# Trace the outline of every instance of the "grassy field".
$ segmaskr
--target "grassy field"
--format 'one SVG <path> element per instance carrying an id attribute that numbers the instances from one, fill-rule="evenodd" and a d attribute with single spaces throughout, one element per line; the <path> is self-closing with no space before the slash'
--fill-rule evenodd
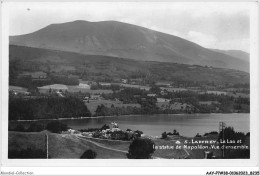
<path id="1" fill-rule="evenodd" d="M 68 88 L 68 92 L 74 93 L 75 92 L 89 93 L 92 94 L 109 94 L 114 92 L 111 90 L 112 89 L 106 90 L 101 89 L 95 90 L 84 88 L 77 86 L 67 86 Z"/>
<path id="2" fill-rule="evenodd" d="M 98 143 L 103 145 L 104 146 L 109 147 L 120 150 L 127 151 L 128 151 L 129 147 L 129 146 L 131 143 L 131 141 L 127 141 L 111 140 L 102 139 L 92 138 L 85 138 L 94 142 L 98 142 Z"/>
<path id="3" fill-rule="evenodd" d="M 51 133 L 48 133 L 49 141 L 49 153 L 52 158 L 75 159 L 79 159 L 82 154 L 83 154 L 85 150 L 90 149 L 94 150 L 97 154 L 97 159 L 121 159 L 126 158 L 125 153 L 115 151 L 106 149 L 95 145 L 89 142 L 78 139 L 71 135 L 67 135 Z M 13 132 L 9 132 L 9 140 L 8 142 L 9 150 L 17 150 L 26 149 L 27 147 L 44 150 L 45 142 L 44 137 L 46 132 L 33 133 Z"/>
<path id="4" fill-rule="evenodd" d="M 52 158 L 79 159 L 82 154 L 88 149 L 94 150 L 97 154 L 97 159 L 122 159 L 126 158 L 126 154 L 131 143 L 131 141 L 126 141 L 106 140 L 93 138 L 89 138 L 81 136 L 66 134 L 62 134 L 50 133 L 46 131 L 40 132 L 15 132 L 11 131 L 9 134 L 9 138 L 8 142 L 9 150 L 18 150 L 25 149 L 29 147 L 35 149 L 45 149 L 45 135 L 47 132 L 49 139 L 49 153 Z M 183 146 L 186 140 L 190 141 L 192 138 L 181 137 L 175 136 L 177 137 L 169 137 L 165 139 L 153 139 L 155 146 L 174 146 L 175 149 L 156 149 L 153 155 L 154 158 L 175 159 L 183 159 L 187 158 L 192 159 L 200 159 L 204 158 L 204 151 L 213 151 L 213 155 L 220 157 L 222 151 L 214 149 L 197 149 L 193 150 L 189 149 L 183 149 Z M 216 140 L 216 136 L 209 136 L 211 137 L 193 138 L 194 140 Z M 181 146 L 181 149 L 176 149 L 177 145 Z M 189 146 L 194 146 L 198 144 L 189 144 Z M 176 141 L 180 141 L 180 144 L 176 143 Z M 205 146 L 211 144 L 202 144 Z"/>

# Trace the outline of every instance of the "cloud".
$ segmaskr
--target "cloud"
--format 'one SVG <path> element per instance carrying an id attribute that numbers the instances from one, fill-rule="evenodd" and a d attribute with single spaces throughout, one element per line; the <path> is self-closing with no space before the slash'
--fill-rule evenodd
<path id="1" fill-rule="evenodd" d="M 205 34 L 195 31 L 189 31 L 188 35 L 186 39 L 187 39 L 204 47 L 210 46 L 214 46 L 216 44 L 217 40 L 217 38 L 212 35 L 209 35 Z"/>
<path id="2" fill-rule="evenodd" d="M 29 33 L 40 29 L 50 24 L 67 22 L 76 20 L 99 21 L 114 20 L 134 24 L 187 39 L 197 43 L 205 47 L 209 47 L 213 46 L 220 47 L 220 43 L 224 46 L 225 43 L 247 39 L 249 39 L 249 25 L 250 3 L 234 2 L 186 2 L 78 2 L 73 3 L 69 2 L 43 3 L 35 3 L 29 2 L 17 3 L 10 4 L 10 14 L 9 19 L 11 35 L 16 35 Z M 243 43 L 238 43 L 231 45 L 238 47 L 236 49 L 244 49 Z M 25 9 L 31 8 L 30 13 Z"/>

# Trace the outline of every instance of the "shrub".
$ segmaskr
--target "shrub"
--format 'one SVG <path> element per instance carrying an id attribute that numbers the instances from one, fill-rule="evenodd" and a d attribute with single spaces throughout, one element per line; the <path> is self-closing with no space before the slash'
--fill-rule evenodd
<path id="1" fill-rule="evenodd" d="M 167 138 L 167 134 L 168 133 L 164 132 L 162 134 L 162 139 L 163 139 Z"/>
<path id="2" fill-rule="evenodd" d="M 212 131 L 208 133 L 206 133 L 202 136 L 214 135 L 218 135 L 218 132 L 216 131 Z"/>
<path id="3" fill-rule="evenodd" d="M 217 131 L 213 131 L 208 134 L 214 135 L 217 135 L 219 133 Z"/>
<path id="4" fill-rule="evenodd" d="M 179 131 L 178 133 L 177 130 L 174 129 L 173 131 L 173 135 L 179 135 Z"/>
<path id="5" fill-rule="evenodd" d="M 29 132 L 39 132 L 44 130 L 44 126 L 42 124 L 36 123 L 31 123 L 28 129 L 26 130 Z"/>
<path id="6" fill-rule="evenodd" d="M 81 155 L 80 159 L 95 159 L 97 155 L 96 152 L 90 149 L 88 150 L 87 150 Z"/>
<path id="7" fill-rule="evenodd" d="M 243 143 L 245 139 L 245 137 L 244 133 L 239 132 L 235 132 L 234 128 L 232 127 L 228 127 L 224 129 L 224 140 L 242 140 Z M 222 130 L 219 134 L 218 141 L 220 141 L 220 139 L 223 139 L 223 133 Z"/>
<path id="8" fill-rule="evenodd" d="M 136 137 L 142 137 L 140 136 L 144 133 L 141 131 L 137 130 L 134 132 L 136 135 Z"/>
<path id="9" fill-rule="evenodd" d="M 198 132 L 195 137 L 202 137 Z"/>
<path id="10" fill-rule="evenodd" d="M 78 131 L 83 132 L 93 132 L 101 130 L 98 128 L 89 128 L 87 129 L 81 129 Z"/>
<path id="11" fill-rule="evenodd" d="M 154 142 L 150 139 L 146 138 L 137 138 L 130 144 L 128 153 L 127 154 L 127 158 L 132 159 L 150 159 L 152 154 L 154 151 L 155 150 L 153 146 L 154 146 Z"/>
<path id="12" fill-rule="evenodd" d="M 109 125 L 105 124 L 101 127 L 100 131 L 101 130 L 102 131 L 103 130 L 110 129 Z"/>
<path id="13" fill-rule="evenodd" d="M 26 130 L 23 125 L 20 124 L 16 126 L 13 130 L 14 131 L 25 132 Z"/>
<path id="14" fill-rule="evenodd" d="M 240 140 L 242 141 L 241 145 L 245 143 L 245 140 L 246 136 L 244 133 L 240 132 L 236 132 L 233 127 L 228 127 L 224 129 L 224 134 L 223 136 L 223 131 L 220 132 L 219 135 L 218 141 L 223 140 L 227 141 L 228 140 L 232 140 L 236 141 Z M 235 159 L 244 158 L 250 158 L 250 150 L 248 149 L 226 149 L 225 148 L 224 153 L 225 158 Z M 220 147 L 225 146 L 232 146 L 239 145 L 236 143 L 219 143 Z"/>
<path id="15" fill-rule="evenodd" d="M 210 133 L 206 133 L 202 136 L 208 136 L 209 134 Z"/>
<path id="16" fill-rule="evenodd" d="M 54 122 L 49 122 L 46 127 L 47 130 L 54 133 L 59 133 L 63 131 L 65 131 L 69 128 L 68 127 L 67 125 L 62 123 L 58 121 L 52 121 Z"/>
<path id="17" fill-rule="evenodd" d="M 102 135 L 103 134 L 99 131 L 95 131 L 92 135 L 93 138 L 100 138 Z"/>

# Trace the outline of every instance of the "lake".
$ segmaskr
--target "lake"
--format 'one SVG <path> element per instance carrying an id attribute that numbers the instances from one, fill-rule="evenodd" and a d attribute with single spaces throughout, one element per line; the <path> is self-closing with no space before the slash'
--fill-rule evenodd
<path id="1" fill-rule="evenodd" d="M 198 133 L 203 135 L 204 133 L 214 131 L 218 131 L 219 126 L 219 122 L 225 122 L 227 126 L 232 126 L 237 131 L 246 133 L 250 131 L 250 114 L 242 114 L 185 114 L 163 115 L 149 115 L 127 116 L 106 117 L 98 118 L 81 119 L 67 120 L 61 120 L 65 123 L 72 128 L 77 129 L 82 129 L 100 127 L 106 124 L 110 124 L 115 121 L 119 124 L 119 128 L 124 130 L 128 129 L 135 130 L 142 130 L 145 134 L 153 136 L 160 136 L 164 131 L 171 132 L 175 129 L 183 136 L 194 137 Z"/>

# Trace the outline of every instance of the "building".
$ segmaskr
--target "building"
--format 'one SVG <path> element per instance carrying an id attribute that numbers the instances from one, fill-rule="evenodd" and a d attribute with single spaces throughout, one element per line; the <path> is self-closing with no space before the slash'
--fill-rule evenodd
<path id="1" fill-rule="evenodd" d="M 66 85 L 60 84 L 52 84 L 54 85 L 50 85 L 39 87 L 38 86 L 38 90 L 39 92 L 44 94 L 51 93 L 63 92 L 63 93 L 67 91 L 68 91 L 68 87 Z"/>
<path id="2" fill-rule="evenodd" d="M 104 86 L 111 86 L 111 83 L 101 82 L 99 82 L 99 85 Z"/>
<path id="3" fill-rule="evenodd" d="M 156 82 L 155 85 L 158 86 L 168 87 L 171 86 L 171 82 L 165 81 L 158 81 L 160 82 Z"/>
<path id="4" fill-rule="evenodd" d="M 155 97 L 157 95 L 155 94 L 147 94 L 148 97 Z"/>
<path id="5" fill-rule="evenodd" d="M 103 98 L 99 95 L 91 95 L 90 98 L 90 100 L 101 100 Z"/>
<path id="6" fill-rule="evenodd" d="M 43 72 L 35 72 L 31 73 L 31 76 L 32 80 L 46 80 L 47 78 L 47 74 Z"/>
<path id="7" fill-rule="evenodd" d="M 157 98 L 157 102 L 170 102 L 170 99 L 161 98 Z"/>
<path id="8" fill-rule="evenodd" d="M 199 104 L 202 105 L 208 105 L 217 104 L 221 104 L 217 101 L 199 101 Z"/>
<path id="9" fill-rule="evenodd" d="M 47 74 L 44 72 L 41 71 L 37 72 L 25 72 L 18 75 L 18 78 L 23 78 L 21 79 L 25 78 L 28 78 L 32 80 L 33 81 L 43 81 L 47 80 Z"/>
<path id="10" fill-rule="evenodd" d="M 90 89 L 90 85 L 82 83 L 79 83 L 79 88 L 86 89 Z"/>
<path id="11" fill-rule="evenodd" d="M 128 82 L 127 79 L 121 79 L 121 81 L 124 85 L 125 84 Z"/>
<path id="12" fill-rule="evenodd" d="M 9 86 L 9 91 L 16 95 L 18 94 L 29 95 L 30 95 L 30 92 L 28 92 L 27 88 L 25 88 L 17 86 Z"/>
<path id="13" fill-rule="evenodd" d="M 129 83 L 132 84 L 138 84 L 139 85 L 143 83 L 143 79 L 141 78 L 137 78 L 135 79 L 130 79 Z"/>

